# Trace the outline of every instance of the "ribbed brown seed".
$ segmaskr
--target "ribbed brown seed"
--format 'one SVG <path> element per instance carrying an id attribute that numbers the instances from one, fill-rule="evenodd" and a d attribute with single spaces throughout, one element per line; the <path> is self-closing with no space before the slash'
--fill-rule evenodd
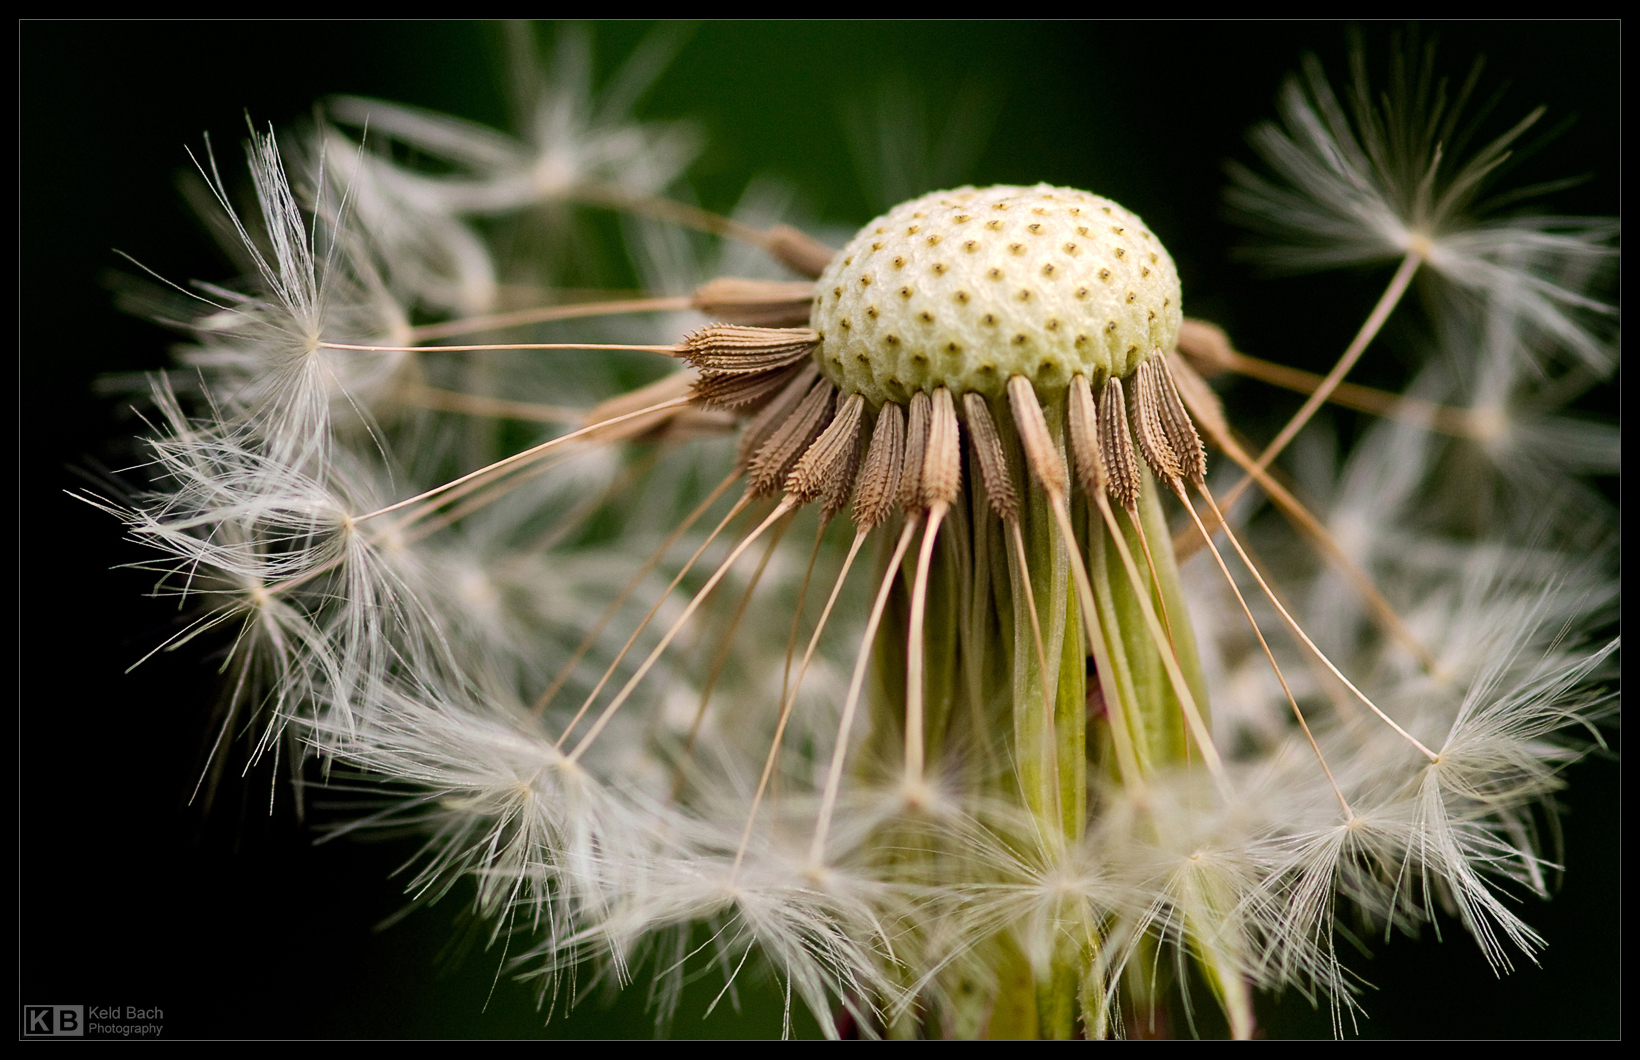
<path id="1" fill-rule="evenodd" d="M 905 437 L 904 413 L 899 406 L 891 403 L 882 406 L 877 417 L 869 449 L 859 475 L 859 486 L 854 503 L 854 517 L 858 530 L 870 530 L 888 517 L 897 501 L 904 455 Z"/>
<path id="2" fill-rule="evenodd" d="M 834 464 L 819 498 L 823 517 L 828 521 L 848 505 L 855 492 L 856 476 L 859 470 L 864 449 L 863 413 L 864 399 L 860 397 L 862 412 L 856 416 L 855 425 L 850 441 L 842 457 Z"/>
<path id="3" fill-rule="evenodd" d="M 855 452 L 864 398 L 856 393 L 844 401 L 831 423 L 800 457 L 786 479 L 785 491 L 804 503 L 811 502 L 828 490 L 832 478 L 845 470 L 841 465 L 848 463 L 850 455 Z"/>
<path id="4" fill-rule="evenodd" d="M 803 365 L 799 364 L 787 368 L 758 374 L 736 375 L 723 374 L 696 379 L 690 390 L 691 397 L 706 406 L 729 410 L 741 410 L 742 414 L 759 407 L 780 393 L 786 385 L 802 371 Z"/>
<path id="5" fill-rule="evenodd" d="M 692 389 L 692 396 L 701 403 L 724 408 L 736 408 L 767 400 L 783 385 L 795 368 L 810 359 L 820 336 L 807 328 L 760 328 L 716 323 L 691 333 L 676 347 L 677 354 L 699 368 L 701 376 Z"/>
<path id="6" fill-rule="evenodd" d="M 796 228 L 782 224 L 773 226 L 766 231 L 765 249 L 775 258 L 794 271 L 812 278 L 819 278 L 837 252 L 832 248 L 821 243 Z"/>
<path id="7" fill-rule="evenodd" d="M 1019 510 L 1018 494 L 996 426 L 990 414 L 986 400 L 977 393 L 970 391 L 964 395 L 964 410 L 967 418 L 969 439 L 974 449 L 981 477 L 991 509 L 1002 521 L 1011 523 L 1018 518 Z"/>
<path id="8" fill-rule="evenodd" d="M 1182 478 L 1182 470 L 1162 421 L 1161 400 L 1155 372 L 1150 362 L 1146 361 L 1140 365 L 1135 377 L 1134 396 L 1132 411 L 1134 431 L 1142 454 L 1154 473 L 1161 479 L 1170 484 Z"/>
<path id="9" fill-rule="evenodd" d="M 909 405 L 905 450 L 897 500 L 901 508 L 909 512 L 919 510 L 921 506 L 921 485 L 923 465 L 927 449 L 930 416 L 932 403 L 926 391 L 918 391 L 913 395 Z"/>
<path id="10" fill-rule="evenodd" d="M 1098 435 L 1098 414 L 1089 383 L 1084 375 L 1078 374 L 1072 378 L 1068 401 L 1068 436 L 1077 476 L 1085 491 L 1091 495 L 1106 488 L 1108 477 L 1100 450 Z"/>
<path id="11" fill-rule="evenodd" d="M 1166 358 L 1158 355 L 1148 362 L 1155 365 L 1154 373 L 1159 383 L 1163 425 L 1185 478 L 1194 483 L 1205 483 L 1206 467 L 1205 449 L 1201 437 L 1183 403 Z"/>
<path id="12" fill-rule="evenodd" d="M 768 281 L 721 276 L 695 289 L 691 298 L 692 306 L 711 319 L 732 324 L 768 328 L 793 327 L 808 323 L 814 291 L 812 283 Z"/>
<path id="13" fill-rule="evenodd" d="M 772 401 L 747 422 L 737 447 L 736 465 L 746 469 L 756 453 L 780 426 L 784 424 L 808 392 L 819 374 L 817 366 L 811 361 L 794 370 L 792 377 Z"/>
<path id="14" fill-rule="evenodd" d="M 1028 466 L 1047 490 L 1065 497 L 1069 492 L 1069 483 L 1063 460 L 1052 438 L 1034 391 L 1028 379 L 1021 375 L 1015 375 L 1009 380 L 1007 388 L 1010 405 Z"/>
<path id="15" fill-rule="evenodd" d="M 953 503 L 961 491 L 961 454 L 959 428 L 952 397 L 948 389 L 941 387 L 933 391 L 928 439 L 919 489 L 919 505 L 927 509 L 937 502 Z"/>
<path id="16" fill-rule="evenodd" d="M 705 374 L 743 374 L 764 372 L 790 366 L 811 355 L 821 336 L 807 328 L 768 328 L 723 324 L 712 324 L 689 333 L 677 347 L 677 354 L 696 366 Z"/>
<path id="17" fill-rule="evenodd" d="M 1169 356 L 1170 366 L 1169 378 L 1176 384 L 1175 394 L 1186 400 L 1186 410 L 1192 414 L 1192 424 L 1198 418 L 1209 435 L 1218 438 L 1228 438 L 1231 432 L 1222 405 L 1214 392 L 1185 358 Z"/>
<path id="18" fill-rule="evenodd" d="M 758 451 L 748 468 L 749 490 L 755 496 L 772 492 L 781 486 L 794 465 L 830 421 L 836 389 L 828 380 L 822 379 L 813 387 L 790 417 L 775 431 Z"/>
<path id="19" fill-rule="evenodd" d="M 1112 498 L 1125 510 L 1136 511 L 1140 492 L 1140 479 L 1137 459 L 1129 431 L 1122 385 L 1118 379 L 1112 378 L 1107 383 L 1099 404 L 1099 434 L 1101 454 L 1108 477 L 1107 488 Z"/>

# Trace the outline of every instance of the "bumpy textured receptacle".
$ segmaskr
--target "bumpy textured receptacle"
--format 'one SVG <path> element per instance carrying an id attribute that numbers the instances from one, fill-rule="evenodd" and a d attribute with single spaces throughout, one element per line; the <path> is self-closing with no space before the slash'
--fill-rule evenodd
<path id="1" fill-rule="evenodd" d="M 907 401 L 913 392 L 940 387 L 998 398 L 1012 375 L 1026 375 L 1041 395 L 1063 390 L 1078 372 L 1097 385 L 1110 375 L 1125 377 L 1157 349 L 1173 349 L 1181 323 L 1179 276 L 1166 250 L 1138 217 L 1110 200 L 1080 190 L 1043 186 L 966 188 L 931 194 L 901 205 L 866 226 L 833 261 L 819 281 L 810 326 L 821 335 L 820 368 L 843 393 L 861 393 L 871 405 Z"/>

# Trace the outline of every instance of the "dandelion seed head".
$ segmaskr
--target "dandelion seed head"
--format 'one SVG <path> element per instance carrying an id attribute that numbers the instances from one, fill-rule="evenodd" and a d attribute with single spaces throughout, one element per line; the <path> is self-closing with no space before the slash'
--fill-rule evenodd
<path id="1" fill-rule="evenodd" d="M 1592 373 L 1609 353 L 1586 282 L 1603 260 L 1596 226 L 1517 225 L 1495 233 L 1465 214 L 1487 166 L 1386 150 L 1376 110 L 1347 113 L 1313 69 L 1283 96 L 1284 127 L 1258 136 L 1276 177 L 1243 181 L 1247 203 L 1275 230 L 1309 229 L 1312 266 L 1405 256 L 1387 313 L 1417 269 L 1442 276 L 1459 323 L 1436 339 L 1472 370 L 1428 369 L 1349 450 L 1304 438 L 1289 531 L 1250 496 L 1219 511 L 1232 458 L 1276 497 L 1204 383 L 1183 373 L 1178 270 L 1141 220 L 1105 198 L 1054 186 L 957 188 L 912 199 L 865 226 L 837 255 L 782 228 L 778 210 L 750 192 L 732 218 L 661 197 L 689 155 L 679 130 L 626 117 L 653 70 L 636 61 L 598 102 L 583 39 L 569 33 L 549 79 L 525 71 L 519 136 L 392 105 L 339 100 L 332 115 L 445 164 L 436 170 L 321 128 L 304 163 L 258 139 L 251 163 L 269 234 L 237 224 L 243 254 L 269 266 L 194 324 L 206 406 L 192 418 L 166 397 L 150 497 L 109 508 L 156 548 L 167 588 L 207 609 L 197 628 L 238 622 L 239 704 L 259 704 L 258 752 L 287 735 L 304 768 L 386 793 L 355 828 L 415 828 L 426 840 L 409 888 L 415 902 L 468 894 L 511 971 L 578 996 L 583 974 L 624 986 L 652 963 L 663 1017 L 699 966 L 717 962 L 728 999 L 743 967 L 761 962 L 828 1028 L 845 1011 L 865 1035 L 1109 1035 L 1156 1018 L 1191 980 L 1204 981 L 1238 1037 L 1254 1034 L 1252 990 L 1293 988 L 1349 1011 L 1357 987 L 1332 945 L 1346 915 L 1407 931 L 1453 909 L 1497 967 L 1542 943 L 1500 900 L 1507 887 L 1546 890 L 1534 816 L 1578 751 L 1563 732 L 1600 716 L 1607 649 L 1577 640 L 1612 602 L 1605 559 L 1570 574 L 1559 527 L 1498 520 L 1481 533 L 1446 516 L 1484 487 L 1454 474 L 1439 422 L 1507 479 L 1534 443 L 1567 426 L 1526 406 L 1571 364 Z M 512 245 L 504 218 L 547 206 L 558 221 L 584 208 L 616 210 L 643 293 L 586 307 L 549 252 Z M 646 339 L 635 351 L 473 350 L 342 351 L 327 345 L 385 334 L 397 345 L 518 327 L 569 340 Z M 548 303 L 517 318 L 407 324 L 521 297 Z M 611 399 L 669 355 L 690 368 Z M 1173 554 L 1194 535 L 1214 544 L 1181 572 Z M 742 243 L 706 251 L 689 225 Z M 716 274 L 757 254 L 752 280 Z M 1580 433 L 1589 463 L 1609 437 Z"/>

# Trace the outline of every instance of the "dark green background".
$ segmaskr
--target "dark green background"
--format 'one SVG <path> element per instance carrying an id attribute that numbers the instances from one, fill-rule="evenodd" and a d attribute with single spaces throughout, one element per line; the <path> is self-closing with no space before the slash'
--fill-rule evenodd
<path id="1" fill-rule="evenodd" d="M 207 812 L 187 801 L 203 751 L 214 664 L 191 650 L 122 671 L 171 632 L 176 613 L 141 597 L 152 578 L 111 565 L 139 559 L 109 519 L 63 494 L 87 484 L 77 472 L 130 461 L 133 423 L 118 401 L 92 395 L 99 374 L 162 366 L 170 335 L 115 311 L 102 280 L 122 249 L 170 279 L 225 279 L 227 265 L 177 195 L 175 178 L 207 130 L 234 166 L 246 116 L 284 128 L 329 93 L 373 94 L 505 125 L 497 30 L 485 24 L 30 23 L 20 25 L 19 671 L 20 1001 L 162 1006 L 167 1034 L 183 1036 L 649 1036 L 641 985 L 606 1012 L 595 998 L 544 1028 L 528 988 L 496 974 L 500 956 L 463 937 L 455 898 L 376 931 L 405 901 L 390 873 L 414 853 L 414 841 L 315 845 L 280 788 L 270 817 L 266 765 Z M 1248 352 L 1313 368 L 1330 363 L 1364 315 L 1384 279 L 1363 273 L 1271 281 L 1230 260 L 1240 234 L 1221 219 L 1222 162 L 1253 159 L 1243 138 L 1306 50 L 1342 75 L 1347 31 L 1343 24 L 716 24 L 695 27 L 643 116 L 697 118 L 709 140 L 691 181 L 705 205 L 726 209 L 755 173 L 788 179 L 823 220 L 855 226 L 883 204 L 859 181 L 842 115 L 895 78 L 918 87 L 941 123 L 963 84 L 988 85 L 1001 104 L 987 147 L 966 178 L 980 183 L 1052 181 L 1105 193 L 1142 215 L 1179 260 L 1188 312 L 1222 322 Z M 1609 759 L 1576 766 L 1564 821 L 1570 873 L 1553 903 L 1526 900 L 1522 913 L 1551 941 L 1541 965 L 1495 981 L 1462 929 L 1443 920 L 1444 944 L 1398 939 L 1351 964 L 1368 982 L 1364 1036 L 1607 1037 L 1620 1033 L 1617 766 Z M 1576 121 L 1510 178 L 1513 183 L 1586 173 L 1590 181 L 1553 199 L 1558 213 L 1616 214 L 1618 23 L 1426 25 L 1454 77 L 1483 51 L 1491 60 L 1487 85 L 1514 82 L 1494 121 L 1499 130 L 1539 102 Z M 778 1009 L 766 995 L 700 1022 L 709 990 L 686 997 L 674 1035 L 778 1034 Z M 1300 998 L 1260 1008 L 1270 1036 L 1326 1036 L 1328 1027 Z M 642 24 L 596 27 L 602 74 L 649 32 Z M 1406 371 L 1390 340 L 1367 357 L 1358 378 L 1398 386 Z M 1297 401 L 1244 382 L 1229 397 L 1246 410 L 1285 415 Z M 1376 70 L 1398 26 L 1370 25 L 1364 35 Z M 1614 406 L 1611 388 L 1587 403 Z"/>

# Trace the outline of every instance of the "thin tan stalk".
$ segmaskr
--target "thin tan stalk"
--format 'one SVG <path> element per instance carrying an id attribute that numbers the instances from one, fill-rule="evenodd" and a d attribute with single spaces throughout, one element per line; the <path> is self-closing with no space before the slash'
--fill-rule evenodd
<path id="1" fill-rule="evenodd" d="M 907 655 L 907 693 L 905 740 L 905 776 L 908 790 L 917 791 L 922 785 L 924 770 L 923 730 L 924 726 L 923 647 L 926 601 L 929 571 L 933 548 L 939 527 L 949 507 L 946 501 L 938 501 L 929 509 L 914 579 L 909 620 Z"/>
<path id="2" fill-rule="evenodd" d="M 1226 535 L 1259 585 L 1294 633 L 1327 668 L 1341 682 L 1370 710 L 1432 761 L 1438 760 L 1438 756 L 1404 729 L 1386 714 L 1350 681 L 1313 642 L 1280 601 L 1242 548 L 1236 536 L 1228 531 L 1228 527 L 1210 491 L 1198 484 L 1198 490 L 1212 507 L 1217 518 L 1226 531 Z"/>
<path id="3" fill-rule="evenodd" d="M 781 501 L 757 528 L 741 541 L 707 582 L 691 600 L 685 610 L 598 718 L 567 758 L 570 763 L 576 762 L 626 701 L 687 621 L 745 551 L 775 522 L 786 515 L 796 507 L 796 501 L 789 497 L 783 497 Z"/>
<path id="4" fill-rule="evenodd" d="M 689 403 L 689 398 L 678 398 L 592 425 L 545 442 L 452 480 L 432 489 L 355 518 L 354 522 L 363 522 L 451 491 L 475 479 L 537 458 L 556 447 L 579 439 L 612 423 L 619 422 L 671 408 L 681 408 Z"/>
<path id="5" fill-rule="evenodd" d="M 1247 603 L 1217 548 L 1213 544 L 1207 530 L 1191 504 L 1181 482 L 1175 478 L 1169 484 L 1202 534 L 1226 582 L 1236 597 L 1250 628 L 1254 633 L 1284 692 L 1294 715 L 1324 772 L 1339 802 L 1347 820 L 1353 820 L 1355 815 L 1337 782 L 1290 688 Z M 1197 489 L 1206 489 L 1202 484 L 1197 483 Z"/>
<path id="6" fill-rule="evenodd" d="M 661 544 L 607 608 L 532 707 L 532 712 L 539 717 L 582 658 L 625 602 L 676 542 L 722 495 L 739 476 L 739 471 L 731 471 Z"/>
<path id="7" fill-rule="evenodd" d="M 841 783 L 843 768 L 853 721 L 856 713 L 871 649 L 891 590 L 919 520 L 914 517 L 907 519 L 881 581 L 861 642 L 839 726 L 838 735 L 828 773 L 810 853 L 811 865 L 816 872 L 824 863 L 825 844 Z"/>
<path id="8" fill-rule="evenodd" d="M 1346 351 L 1321 383 L 1259 457 L 1257 465 L 1261 471 L 1278 455 L 1328 398 L 1363 353 L 1400 300 L 1425 257 L 1417 248 L 1407 253 L 1384 293 Z M 1225 505 L 1232 506 L 1253 480 L 1250 473 L 1226 494 Z"/>
<path id="9" fill-rule="evenodd" d="M 650 352 L 676 356 L 678 349 L 675 345 L 631 344 L 557 343 L 474 344 L 427 346 L 385 346 L 318 342 L 317 347 L 342 351 L 423 353 L 430 352 L 469 352 L 523 350 L 574 350 Z"/>
<path id="10" fill-rule="evenodd" d="M 562 747 L 572 731 L 589 709 L 637 639 L 673 591 L 714 540 L 745 507 L 751 503 L 753 498 L 747 493 L 737 502 L 695 551 L 656 600 L 640 623 L 636 626 L 574 716 L 567 724 L 555 743 L 556 747 Z"/>
<path id="11" fill-rule="evenodd" d="M 1440 671 L 1438 662 L 1406 626 L 1399 615 L 1370 579 L 1337 544 L 1325 526 L 1267 470 L 1262 469 L 1234 437 L 1210 388 L 1184 361 L 1173 365 L 1173 378 L 1180 384 L 1179 392 L 1195 421 L 1224 453 L 1253 477 L 1285 516 L 1304 533 L 1313 546 L 1347 576 L 1366 602 L 1381 627 L 1412 653 L 1427 673 L 1436 674 Z M 1190 557 L 1206 540 L 1188 529 L 1175 536 L 1174 549 L 1181 560 Z"/>
<path id="12" fill-rule="evenodd" d="M 689 296 L 651 297 L 547 306 L 465 318 L 412 328 L 409 333 L 415 340 L 422 341 L 569 319 L 628 313 L 680 311 L 692 308 L 694 300 Z"/>
<path id="13" fill-rule="evenodd" d="M 737 852 L 731 879 L 737 873 L 748 845 L 758 808 L 769 781 L 786 724 L 819 641 L 848 573 L 859 550 L 867 535 L 862 532 L 857 532 L 807 646 L 791 688 L 783 693 L 777 729 Z"/>
<path id="14" fill-rule="evenodd" d="M 1348 382 L 1339 382 L 1327 400 L 1332 404 L 1403 422 L 1424 426 L 1439 432 L 1459 437 L 1480 438 L 1486 435 L 1470 410 L 1446 405 Z M 1232 347 L 1222 331 L 1215 326 L 1194 321 L 1186 321 L 1179 340 L 1179 352 L 1188 358 L 1215 369 L 1230 371 L 1299 393 L 1314 394 L 1326 381 L 1323 376 L 1244 354 Z"/>
<path id="15" fill-rule="evenodd" d="M 786 521 L 771 537 L 753 573 L 741 595 L 734 614 L 724 631 L 710 665 L 707 678 L 703 685 L 701 695 L 678 761 L 674 771 L 671 797 L 675 800 L 681 795 L 685 776 L 685 767 L 690 759 L 716 684 L 734 647 L 734 637 L 773 555 L 791 524 Z"/>

